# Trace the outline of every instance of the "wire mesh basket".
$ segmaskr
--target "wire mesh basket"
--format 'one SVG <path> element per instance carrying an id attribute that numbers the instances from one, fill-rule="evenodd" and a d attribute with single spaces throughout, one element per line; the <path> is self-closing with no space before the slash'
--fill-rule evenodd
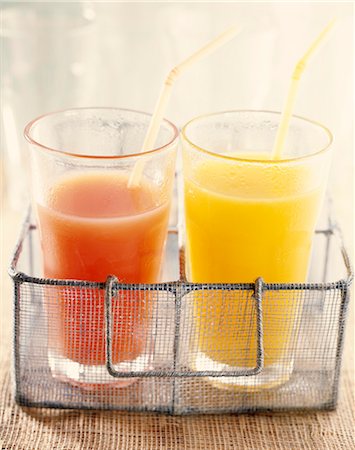
<path id="1" fill-rule="evenodd" d="M 345 250 L 337 227 L 331 225 L 326 229 L 316 231 L 310 282 L 306 284 L 267 284 L 260 278 L 250 284 L 197 284 L 187 282 L 184 276 L 184 253 L 179 248 L 177 231 L 170 229 L 165 260 L 164 279 L 175 280 L 157 284 L 121 284 L 111 275 L 105 283 L 85 281 L 44 279 L 34 275 L 40 273 L 38 233 L 28 216 L 16 247 L 10 271 L 14 284 L 14 352 L 15 398 L 20 405 L 36 407 L 125 410 L 162 412 L 174 414 L 203 413 L 232 413 L 286 410 L 331 409 L 336 407 L 345 323 L 352 273 L 348 256 Z M 331 281 L 329 272 L 337 277 Z"/>

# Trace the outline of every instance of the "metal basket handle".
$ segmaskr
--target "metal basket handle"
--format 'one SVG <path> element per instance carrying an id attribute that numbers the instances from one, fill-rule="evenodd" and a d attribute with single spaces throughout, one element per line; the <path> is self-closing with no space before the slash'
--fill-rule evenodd
<path id="1" fill-rule="evenodd" d="M 111 275 L 107 277 L 105 291 L 105 314 L 106 336 L 106 367 L 108 372 L 112 377 L 119 378 L 126 378 L 139 377 L 143 378 L 150 377 L 172 377 L 177 378 L 190 377 L 232 377 L 251 376 L 259 374 L 263 370 L 264 364 L 263 327 L 262 305 L 263 283 L 262 278 L 258 278 L 255 282 L 254 293 L 253 297 L 256 303 L 256 331 L 257 347 L 256 366 L 252 368 L 232 371 L 220 371 L 216 370 L 208 371 L 181 371 L 164 369 L 162 370 L 128 371 L 118 371 L 114 369 L 112 361 L 112 300 L 114 284 L 119 282 L 115 276 Z M 181 306 L 180 299 L 176 303 L 177 324 L 180 323 Z M 176 358 L 178 348 L 174 348 L 174 357 Z M 179 336 L 179 329 L 176 329 L 176 335 Z M 173 362 L 175 367 L 176 361 Z M 174 295 L 178 295 L 176 291 Z"/>

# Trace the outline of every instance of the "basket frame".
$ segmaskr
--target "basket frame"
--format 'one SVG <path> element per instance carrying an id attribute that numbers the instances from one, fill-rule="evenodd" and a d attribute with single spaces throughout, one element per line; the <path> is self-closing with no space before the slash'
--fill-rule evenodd
<path id="1" fill-rule="evenodd" d="M 87 280 L 68 280 L 44 278 L 32 276 L 18 270 L 17 265 L 22 252 L 25 239 L 29 240 L 29 252 L 30 266 L 33 267 L 33 252 L 32 231 L 38 228 L 32 223 L 30 207 L 23 222 L 22 228 L 11 260 L 8 272 L 13 281 L 14 289 L 14 305 L 13 312 L 14 322 L 13 345 L 13 356 L 15 379 L 15 398 L 18 404 L 25 406 L 65 409 L 71 409 L 59 403 L 49 402 L 34 403 L 23 397 L 21 393 L 20 366 L 20 334 L 19 330 L 20 318 L 19 291 L 22 283 L 30 283 L 35 285 L 64 286 L 101 289 L 105 289 L 106 365 L 108 373 L 115 378 L 140 377 L 138 378 L 163 377 L 177 379 L 181 378 L 254 376 L 262 372 L 264 365 L 263 330 L 263 318 L 262 314 L 263 292 L 268 291 L 307 290 L 320 291 L 337 290 L 341 291 L 339 323 L 339 330 L 336 348 L 335 374 L 332 389 L 332 400 L 316 409 L 325 410 L 331 410 L 335 408 L 338 400 L 339 381 L 342 359 L 346 318 L 350 295 L 350 289 L 353 278 L 353 271 L 349 256 L 345 246 L 340 228 L 335 222 L 329 219 L 328 228 L 315 230 L 315 234 L 323 234 L 326 238 L 326 252 L 322 283 L 265 283 L 261 277 L 257 278 L 255 283 L 196 283 L 188 282 L 185 277 L 184 254 L 184 249 L 180 247 L 180 276 L 178 281 L 149 284 L 133 284 L 119 283 L 116 277 L 112 275 L 108 275 L 106 282 L 95 282 Z M 176 365 L 179 343 L 181 310 L 184 296 L 189 293 L 200 289 L 217 290 L 253 290 L 256 309 L 256 327 L 257 355 L 254 368 L 235 371 L 194 371 L 190 370 L 178 371 Z M 124 372 L 115 370 L 112 360 L 112 319 L 111 306 L 112 298 L 122 289 L 167 291 L 174 295 L 175 315 L 175 323 L 173 351 L 174 370 L 153 370 Z M 333 282 L 325 282 L 328 273 L 330 240 L 332 236 L 337 237 L 344 265 L 346 269 L 346 277 Z M 162 410 L 158 412 L 176 413 L 174 403 L 168 411 Z M 140 408 L 134 407 L 133 411 L 148 411 L 145 407 Z M 177 228 L 171 228 L 168 233 L 178 234 Z M 272 411 L 282 411 L 285 409 L 275 407 Z M 81 409 L 93 409 L 82 404 Z M 116 407 L 110 408 L 105 405 L 105 409 L 119 409 Z M 261 407 L 256 411 L 263 411 Z"/>

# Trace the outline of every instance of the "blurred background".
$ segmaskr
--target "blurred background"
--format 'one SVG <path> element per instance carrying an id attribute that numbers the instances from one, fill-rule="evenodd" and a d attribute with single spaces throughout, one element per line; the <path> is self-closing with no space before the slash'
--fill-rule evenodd
<path id="1" fill-rule="evenodd" d="M 4 210 L 17 213 L 24 209 L 29 198 L 27 148 L 23 136 L 23 128 L 28 121 L 50 111 L 78 106 L 115 106 L 152 112 L 164 78 L 170 69 L 196 49 L 231 25 L 236 24 L 242 28 L 241 33 L 232 41 L 212 55 L 194 66 L 176 82 L 166 116 L 179 126 L 197 114 L 230 109 L 264 109 L 281 110 L 294 64 L 327 22 L 336 16 L 338 20 L 336 27 L 309 65 L 302 78 L 295 109 L 296 113 L 320 122 L 329 128 L 335 136 L 333 165 L 329 185 L 335 201 L 335 209 L 348 243 L 352 246 L 353 120 L 353 7 L 352 3 L 330 2 L 260 3 L 246 2 L 222 3 L 166 2 L 162 3 L 72 2 L 1 2 L 1 137 L 0 150 L 3 186 L 2 202 Z"/>

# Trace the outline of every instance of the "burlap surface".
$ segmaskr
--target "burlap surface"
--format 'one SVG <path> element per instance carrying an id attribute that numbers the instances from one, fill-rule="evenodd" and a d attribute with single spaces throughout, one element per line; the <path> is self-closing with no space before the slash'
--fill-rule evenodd
<path id="1" fill-rule="evenodd" d="M 58 411 L 54 410 L 21 408 L 14 403 L 11 390 L 10 362 L 11 350 L 11 284 L 5 273 L 9 253 L 17 230 L 15 224 L 19 217 L 8 216 L 6 228 L 8 232 L 3 247 L 2 276 L 3 274 L 1 308 L 2 317 L 0 359 L 0 441 L 2 450 L 66 450 L 93 449 L 97 450 L 166 449 L 206 450 L 213 449 L 252 449 L 261 450 L 276 449 L 305 450 L 309 449 L 336 450 L 355 449 L 354 426 L 354 387 L 353 336 L 354 325 L 352 307 L 347 326 L 347 335 L 341 381 L 339 405 L 337 411 L 298 414 L 236 415 L 173 417 L 163 415 L 89 411 Z M 12 239 L 8 239 L 9 232 L 13 233 Z"/>

